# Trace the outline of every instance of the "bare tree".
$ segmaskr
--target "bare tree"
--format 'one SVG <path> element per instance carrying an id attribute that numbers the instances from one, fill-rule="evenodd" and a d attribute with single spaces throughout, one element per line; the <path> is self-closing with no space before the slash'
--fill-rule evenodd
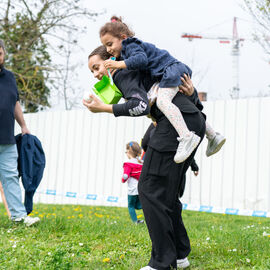
<path id="1" fill-rule="evenodd" d="M 63 44 L 59 46 L 61 50 L 61 56 L 63 61 L 56 69 L 56 74 L 58 89 L 55 94 L 58 98 L 58 103 L 64 103 L 65 110 L 70 110 L 77 106 L 81 105 L 82 95 L 83 97 L 83 91 L 78 82 L 78 72 L 77 72 L 82 65 L 81 61 L 77 59 L 74 61 L 75 56 L 76 52 L 80 50 L 78 47 L 77 41 L 73 39 L 73 34 L 69 31 L 67 35 L 70 42 Z"/>
<path id="2" fill-rule="evenodd" d="M 18 85 L 21 91 L 21 99 L 27 111 L 36 111 L 43 107 L 49 106 L 48 99 L 52 89 L 60 89 L 59 80 L 59 76 L 54 76 L 65 70 L 69 65 L 64 61 L 69 61 L 73 50 L 69 51 L 68 55 L 63 54 L 64 46 L 76 47 L 78 45 L 77 41 L 85 28 L 80 25 L 79 19 L 92 20 L 102 12 L 98 13 L 87 9 L 82 6 L 79 0 L 37 0 L 33 1 L 19 0 L 1 0 L 0 11 L 0 38 L 5 40 L 8 53 L 7 65 L 15 72 Z M 53 65 L 51 58 L 51 52 L 67 58 L 62 61 L 63 65 Z M 64 76 L 66 83 L 63 85 L 65 93 L 70 72 L 67 69 Z"/>
<path id="3" fill-rule="evenodd" d="M 253 17 L 259 27 L 258 31 L 255 32 L 254 35 L 255 40 L 260 44 L 265 51 L 266 53 L 270 55 L 270 1 L 268 0 L 244 0 L 245 6 L 245 7 Z"/>

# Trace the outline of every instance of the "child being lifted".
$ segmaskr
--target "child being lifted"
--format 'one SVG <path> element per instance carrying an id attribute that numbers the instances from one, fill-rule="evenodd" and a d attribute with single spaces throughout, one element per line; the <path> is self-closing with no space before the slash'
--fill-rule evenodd
<path id="1" fill-rule="evenodd" d="M 119 61 L 114 61 L 110 59 L 105 61 L 104 66 L 108 69 L 124 69 L 149 71 L 152 77 L 159 81 L 159 87 L 157 93 L 157 98 L 156 102 L 157 106 L 164 114 L 173 126 L 179 135 L 178 139 L 179 143 L 174 159 L 175 163 L 181 163 L 187 159 L 198 145 L 200 141 L 200 137 L 188 129 L 180 110 L 171 102 L 179 90 L 179 87 L 182 83 L 181 78 L 185 74 L 191 77 L 192 73 L 191 69 L 186 65 L 182 63 L 169 54 L 169 52 L 158 48 L 154 45 L 140 40 L 135 37 L 133 32 L 129 28 L 120 18 L 113 16 L 110 22 L 105 24 L 100 30 L 100 38 L 102 43 L 110 54 L 114 56 Z M 209 133 L 208 139 L 214 140 L 219 139 L 214 131 L 208 124 L 206 134 Z M 213 152 L 217 152 L 225 141 L 219 143 L 211 141 L 210 145 L 214 146 Z"/>

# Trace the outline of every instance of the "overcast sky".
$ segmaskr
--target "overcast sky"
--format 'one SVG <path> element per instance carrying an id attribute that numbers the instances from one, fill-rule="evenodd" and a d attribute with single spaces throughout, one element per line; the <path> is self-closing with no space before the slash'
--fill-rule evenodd
<path id="1" fill-rule="evenodd" d="M 112 15 L 122 16 L 124 21 L 133 29 L 137 38 L 153 43 L 158 47 L 167 50 L 178 59 L 191 67 L 193 71 L 193 82 L 198 91 L 206 91 L 210 100 L 230 98 L 229 92 L 233 84 L 231 44 L 220 44 L 218 40 L 204 39 L 189 41 L 180 37 L 184 32 L 199 33 L 203 35 L 222 36 L 232 36 L 233 22 L 233 17 L 238 17 L 238 35 L 246 39 L 240 48 L 240 97 L 255 96 L 260 92 L 264 94 L 269 92 L 270 78 L 270 65 L 265 54 L 258 44 L 251 41 L 254 27 L 251 16 L 241 7 L 243 0 L 166 0 L 138 0 L 134 1 L 120 0 L 81 0 L 90 9 L 98 12 L 106 9 L 106 13 L 100 16 L 94 21 L 81 22 L 87 26 L 87 32 L 79 41 L 84 50 L 79 56 L 83 61 L 83 65 L 79 71 L 79 80 L 84 90 L 90 89 L 95 82 L 87 66 L 87 55 L 100 44 L 99 35 L 99 28 L 109 20 Z"/>

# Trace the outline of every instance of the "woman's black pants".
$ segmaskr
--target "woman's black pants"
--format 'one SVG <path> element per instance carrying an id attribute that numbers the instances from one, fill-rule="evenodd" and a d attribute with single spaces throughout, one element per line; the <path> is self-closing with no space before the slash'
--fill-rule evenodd
<path id="1" fill-rule="evenodd" d="M 184 163 L 176 164 L 173 159 L 176 152 L 159 152 L 149 146 L 145 155 L 144 163 L 138 186 L 139 195 L 152 244 L 152 249 L 151 258 L 149 264 L 153 269 L 163 270 L 176 269 L 176 260 L 186 258 L 190 252 L 190 242 L 181 215 L 182 209 L 182 205 L 178 198 L 178 193 L 181 182 L 184 178 L 183 176 L 186 172 L 195 154 L 196 149 L 192 154 Z M 203 139 L 205 132 L 205 121 L 200 112 L 193 114 L 182 114 L 189 129 L 193 131 Z"/>

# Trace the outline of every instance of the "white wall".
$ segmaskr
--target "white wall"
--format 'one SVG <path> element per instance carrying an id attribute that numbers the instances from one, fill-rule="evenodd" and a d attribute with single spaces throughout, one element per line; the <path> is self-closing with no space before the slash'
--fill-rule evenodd
<path id="1" fill-rule="evenodd" d="M 43 179 L 35 196 L 35 202 L 68 204 L 69 203 L 126 206 L 126 184 L 121 184 L 122 166 L 125 156 L 125 145 L 128 141 L 135 140 L 139 142 L 150 123 L 149 119 L 145 117 L 134 118 L 128 117 L 115 118 L 112 114 L 93 114 L 86 110 L 77 110 L 75 111 L 43 112 L 32 114 L 26 114 L 25 118 L 31 132 L 41 140 L 46 156 L 47 162 Z M 228 101 L 206 102 L 204 111 L 208 118 L 208 122 L 218 131 L 225 135 L 227 139 L 225 146 L 220 152 L 208 159 L 205 155 L 207 140 L 204 140 L 195 157 L 200 168 L 199 176 L 195 177 L 192 173 L 188 171 L 186 190 L 182 201 L 188 204 L 201 205 L 208 205 L 223 208 L 234 208 L 255 210 L 270 211 L 270 122 L 268 118 L 270 114 L 270 98 L 254 98 Z M 116 202 L 107 202 L 108 196 L 118 197 Z M 76 197 L 67 197 L 67 192 L 76 192 Z M 16 133 L 21 132 L 16 125 Z M 55 193 L 57 195 L 49 195 L 45 193 Z"/>

